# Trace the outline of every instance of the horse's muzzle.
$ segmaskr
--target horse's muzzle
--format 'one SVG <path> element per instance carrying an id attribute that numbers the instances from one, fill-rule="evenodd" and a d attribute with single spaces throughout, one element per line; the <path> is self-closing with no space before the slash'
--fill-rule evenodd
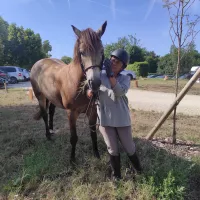
<path id="1" fill-rule="evenodd" d="M 88 83 L 89 87 L 94 93 L 98 91 L 100 87 L 101 83 L 101 80 L 100 79 L 97 79 L 93 80 L 88 80 Z"/>

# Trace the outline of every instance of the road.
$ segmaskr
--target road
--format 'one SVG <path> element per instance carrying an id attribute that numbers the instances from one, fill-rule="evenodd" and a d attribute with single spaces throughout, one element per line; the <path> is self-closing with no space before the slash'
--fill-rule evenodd
<path id="1" fill-rule="evenodd" d="M 167 110 L 174 100 L 174 94 L 170 93 L 155 92 L 151 91 L 146 91 L 135 89 L 130 89 L 127 95 L 130 104 L 133 109 L 139 110 L 150 111 L 163 112 Z M 194 95 L 186 95 L 179 104 L 178 107 L 177 112 L 189 115 L 200 115 L 200 96 Z M 27 82 L 23 82 L 16 84 L 10 84 L 9 83 L 8 88 L 26 88 L 31 87 L 31 85 L 29 81 Z"/>
<path id="2" fill-rule="evenodd" d="M 175 98 L 174 94 L 170 93 L 155 92 L 151 91 L 133 90 L 129 90 L 129 91 L 127 95 L 130 104 L 133 109 L 139 110 L 152 111 L 163 112 L 167 110 L 173 102 Z M 177 110 L 178 113 L 180 113 L 188 115 L 200 115 L 200 96 L 194 95 L 186 95 L 179 104 Z"/>
<path id="3" fill-rule="evenodd" d="M 20 82 L 16 84 L 8 84 L 7 88 L 9 89 L 10 88 L 26 88 L 31 87 L 31 85 L 30 81 L 25 81 L 27 82 Z"/>

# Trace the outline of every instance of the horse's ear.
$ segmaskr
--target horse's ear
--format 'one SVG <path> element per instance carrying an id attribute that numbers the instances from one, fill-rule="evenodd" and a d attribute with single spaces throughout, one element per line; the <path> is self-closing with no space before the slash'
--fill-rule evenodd
<path id="1" fill-rule="evenodd" d="M 105 21 L 103 25 L 97 30 L 97 34 L 99 35 L 100 38 L 104 33 L 107 25 L 107 21 Z"/>
<path id="2" fill-rule="evenodd" d="M 71 25 L 75 34 L 79 37 L 80 37 L 81 33 L 81 31 L 75 27 L 76 26 Z"/>

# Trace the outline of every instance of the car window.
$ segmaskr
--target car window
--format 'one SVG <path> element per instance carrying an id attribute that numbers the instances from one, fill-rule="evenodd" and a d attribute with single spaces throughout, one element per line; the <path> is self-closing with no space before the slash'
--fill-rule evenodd
<path id="1" fill-rule="evenodd" d="M 21 68 L 18 68 L 19 73 L 20 72 L 24 72 L 23 71 Z"/>
<path id="2" fill-rule="evenodd" d="M 0 70 L 4 71 L 2 72 L 6 72 L 8 71 L 4 68 L 6 67 L 0 67 Z"/>
<path id="3" fill-rule="evenodd" d="M 7 67 L 5 68 L 7 72 L 16 72 L 16 69 L 13 67 Z"/>

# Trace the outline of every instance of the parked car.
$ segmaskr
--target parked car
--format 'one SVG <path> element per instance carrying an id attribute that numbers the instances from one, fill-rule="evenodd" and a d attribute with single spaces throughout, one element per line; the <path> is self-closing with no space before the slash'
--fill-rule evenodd
<path id="1" fill-rule="evenodd" d="M 21 68 L 23 73 L 23 76 L 25 81 L 30 80 L 30 73 L 27 69 Z"/>
<path id="2" fill-rule="evenodd" d="M 130 76 L 131 81 L 132 80 L 135 80 L 136 79 L 136 75 L 134 71 L 124 69 L 124 70 L 120 72 L 120 74 L 124 74 L 125 75 Z M 105 66 L 104 65 L 102 70 L 105 70 Z"/>
<path id="3" fill-rule="evenodd" d="M 0 78 L 1 78 L 8 82 L 10 79 L 10 78 L 7 72 L 0 70 Z"/>
<path id="4" fill-rule="evenodd" d="M 134 71 L 124 69 L 124 70 L 119 73 L 129 76 L 130 76 L 131 80 L 136 80 L 136 75 Z"/>
<path id="5" fill-rule="evenodd" d="M 14 66 L 0 66 L 0 70 L 7 72 L 10 77 L 10 83 L 19 83 L 17 82 L 22 81 L 24 80 L 23 73 L 22 69 L 20 67 Z"/>
<path id="6" fill-rule="evenodd" d="M 152 74 L 154 75 L 148 75 L 147 78 L 155 78 L 160 75 L 156 74 Z"/>
<path id="7" fill-rule="evenodd" d="M 2 78 L 0 78 L 0 88 L 3 88 L 4 86 L 4 79 Z"/>

